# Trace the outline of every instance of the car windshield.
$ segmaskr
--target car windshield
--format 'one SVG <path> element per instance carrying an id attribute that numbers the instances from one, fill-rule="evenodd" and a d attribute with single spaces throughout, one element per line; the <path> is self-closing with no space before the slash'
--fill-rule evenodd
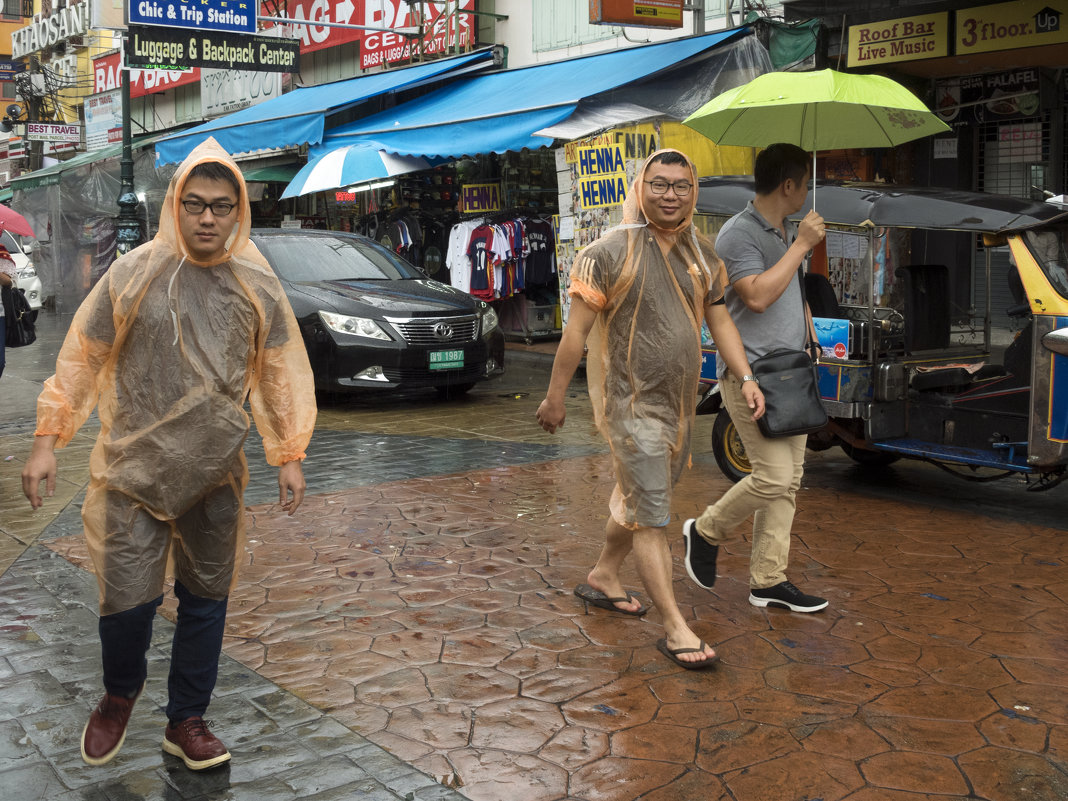
<path id="1" fill-rule="evenodd" d="M 10 253 L 22 253 L 23 251 L 21 245 L 10 232 L 5 230 L 0 233 L 0 242 Z"/>
<path id="2" fill-rule="evenodd" d="M 345 236 L 319 236 L 295 234 L 254 237 L 257 245 L 280 276 L 294 283 L 354 280 L 395 280 L 424 277 L 415 267 L 372 240 Z"/>
<path id="3" fill-rule="evenodd" d="M 1068 299 L 1068 224 L 1033 229 L 1026 232 L 1025 241 L 1041 267 L 1058 293 Z"/>

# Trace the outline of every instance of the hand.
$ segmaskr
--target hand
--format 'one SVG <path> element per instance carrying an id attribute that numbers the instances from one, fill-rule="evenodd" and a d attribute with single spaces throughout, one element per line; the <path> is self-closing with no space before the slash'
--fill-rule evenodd
<path id="1" fill-rule="evenodd" d="M 41 480 L 45 479 L 46 497 L 52 497 L 55 491 L 57 472 L 57 464 L 54 452 L 54 448 L 57 437 L 53 436 L 35 437 L 33 447 L 22 472 L 22 484 L 24 493 L 30 503 L 32 508 L 36 510 L 42 506 L 43 500 L 39 493 Z"/>
<path id="2" fill-rule="evenodd" d="M 282 509 L 292 516 L 296 510 L 301 505 L 305 493 L 306 485 L 300 460 L 294 460 L 285 463 L 279 468 L 278 483 L 280 492 L 279 497 L 279 503 Z M 292 497 L 288 497 L 291 492 Z"/>
<path id="3" fill-rule="evenodd" d="M 753 414 L 751 418 L 754 422 L 764 415 L 765 409 L 765 400 L 758 384 L 754 381 L 747 381 L 741 384 L 741 391 L 749 409 L 753 410 Z"/>
<path id="4" fill-rule="evenodd" d="M 810 250 L 822 241 L 825 237 L 826 233 L 824 219 L 815 210 L 811 210 L 803 219 L 799 226 L 797 239 L 805 246 L 806 250 Z"/>
<path id="5" fill-rule="evenodd" d="M 566 415 L 566 410 L 562 401 L 554 400 L 546 397 L 539 406 L 536 413 L 536 419 L 543 429 L 553 434 L 559 428 L 563 426 Z"/>

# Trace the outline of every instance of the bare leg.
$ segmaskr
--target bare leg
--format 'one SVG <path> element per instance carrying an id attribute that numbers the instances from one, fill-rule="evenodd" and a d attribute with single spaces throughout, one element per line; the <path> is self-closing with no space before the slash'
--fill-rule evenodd
<path id="1" fill-rule="evenodd" d="M 605 531 L 606 541 L 596 564 L 587 577 L 588 584 L 611 598 L 620 597 L 629 597 L 619 578 L 619 572 L 625 559 L 632 549 L 633 536 L 631 531 L 617 524 L 609 517 Z M 637 599 L 631 597 L 629 602 L 621 602 L 614 604 L 619 609 L 629 611 L 637 611 L 641 605 Z"/>
<path id="2" fill-rule="evenodd" d="M 702 641 L 687 625 L 678 607 L 673 590 L 671 555 L 663 528 L 643 528 L 634 533 L 634 548 L 638 571 L 652 602 L 662 614 L 668 647 L 672 649 L 700 647 Z M 715 651 L 707 645 L 703 652 L 681 654 L 677 657 L 683 661 L 700 662 L 715 656 Z"/>
<path id="3" fill-rule="evenodd" d="M 618 571 L 624 558 L 633 547 L 640 577 L 651 601 L 662 614 L 668 647 L 672 649 L 700 647 L 701 639 L 690 630 L 677 606 L 673 590 L 671 555 L 663 528 L 642 528 L 632 532 L 610 518 L 606 526 L 606 545 L 597 564 L 588 578 L 590 585 L 613 597 L 626 595 L 619 580 Z M 705 651 L 679 655 L 680 660 L 698 662 L 716 655 L 712 647 L 706 647 Z M 638 605 L 635 600 L 632 604 L 616 606 L 635 609 Z"/>

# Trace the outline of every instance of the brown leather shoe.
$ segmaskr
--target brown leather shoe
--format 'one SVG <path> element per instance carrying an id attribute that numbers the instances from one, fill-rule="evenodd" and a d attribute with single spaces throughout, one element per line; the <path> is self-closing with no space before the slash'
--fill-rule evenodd
<path id="1" fill-rule="evenodd" d="M 164 751 L 182 759 L 188 769 L 196 771 L 204 770 L 221 764 L 230 760 L 231 755 L 223 743 L 210 732 L 207 723 L 200 717 L 192 717 L 174 725 L 168 724 L 162 746 Z"/>
<path id="2" fill-rule="evenodd" d="M 135 703 L 141 692 L 143 686 L 132 699 L 109 694 L 105 694 L 92 713 L 83 731 L 81 741 L 81 754 L 84 761 L 93 766 L 103 765 L 113 759 L 122 747 L 125 738 L 128 721 Z"/>

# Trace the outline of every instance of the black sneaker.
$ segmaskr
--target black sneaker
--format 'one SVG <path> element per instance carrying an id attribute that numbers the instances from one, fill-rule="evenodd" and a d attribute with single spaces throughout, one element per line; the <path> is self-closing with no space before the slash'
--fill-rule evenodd
<path id="1" fill-rule="evenodd" d="M 828 603 L 825 599 L 815 596 L 804 594 L 789 581 L 785 581 L 772 587 L 761 589 L 751 589 L 749 600 L 752 605 L 759 607 L 766 607 L 770 605 L 784 607 L 796 612 L 803 612 L 808 613 L 820 611 L 827 607 Z"/>
<path id="2" fill-rule="evenodd" d="M 684 562 L 688 575 L 699 586 L 705 589 L 712 589 L 716 580 L 716 565 L 719 546 L 709 543 L 697 530 L 695 525 L 696 519 L 689 519 L 684 523 L 683 532 L 685 543 L 685 553 Z"/>

